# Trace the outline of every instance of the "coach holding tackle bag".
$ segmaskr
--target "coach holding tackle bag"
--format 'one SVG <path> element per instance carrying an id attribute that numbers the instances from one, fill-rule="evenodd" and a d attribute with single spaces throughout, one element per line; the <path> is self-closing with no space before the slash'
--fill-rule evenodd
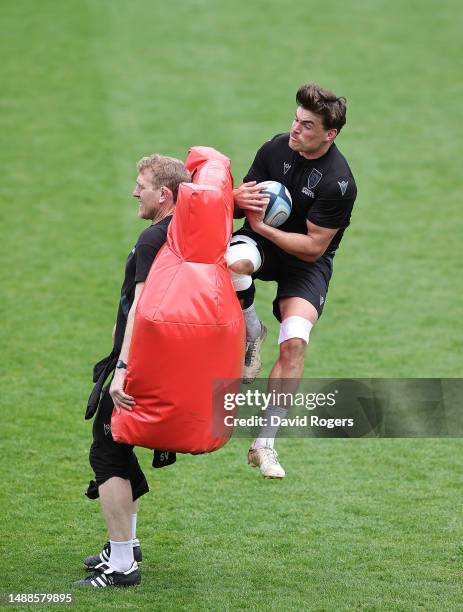
<path id="1" fill-rule="evenodd" d="M 333 268 L 333 258 L 348 225 L 357 192 L 354 178 L 347 162 L 334 143 L 346 120 L 346 100 L 312 83 L 300 86 L 296 96 L 297 107 L 290 132 L 276 135 L 260 148 L 242 184 L 234 190 L 235 216 L 248 218 L 245 225 L 234 234 L 227 255 L 227 261 L 245 316 L 247 341 L 243 382 L 252 382 L 261 369 L 260 348 L 266 334 L 266 328 L 257 316 L 254 306 L 254 278 L 277 281 L 278 288 L 273 307 L 274 316 L 280 321 L 279 356 L 269 376 L 269 391 L 290 393 L 296 390 L 304 368 L 304 358 L 311 330 L 322 313 Z M 274 448 L 274 439 L 279 426 L 268 426 L 262 428 L 248 453 L 248 463 L 259 468 L 265 478 L 283 478 L 285 474 Z M 263 222 L 268 196 L 262 193 L 259 183 L 270 180 L 278 181 L 288 189 L 292 198 L 292 211 L 286 222 L 277 229 Z M 270 406 L 265 412 L 270 424 L 272 416 L 284 418 L 288 410 L 282 406 Z"/>
<path id="2" fill-rule="evenodd" d="M 90 451 L 90 462 L 95 474 L 95 480 L 90 483 L 87 494 L 91 498 L 100 497 L 102 511 L 109 535 L 110 540 L 100 553 L 86 558 L 84 564 L 88 570 L 94 570 L 93 574 L 74 583 L 75 585 L 96 588 L 111 586 L 132 586 L 140 583 L 141 577 L 137 561 L 141 559 L 140 545 L 136 537 L 138 498 L 148 492 L 148 485 L 131 445 L 118 443 L 113 440 L 111 429 L 111 416 L 114 408 L 130 410 L 136 401 L 124 391 L 125 375 L 135 312 L 140 295 L 154 259 L 166 240 L 168 226 L 172 218 L 180 184 L 191 180 L 189 172 L 181 161 L 167 156 L 152 155 L 141 159 L 137 166 L 138 174 L 133 194 L 139 205 L 138 216 L 153 223 L 141 233 L 135 246 L 129 254 L 126 265 L 125 274 L 113 337 L 113 349 L 110 355 L 95 367 L 94 378 L 96 384 L 89 401 L 86 418 L 91 418 L 97 412 L 93 426 L 93 441 Z M 105 380 L 115 370 L 111 385 L 105 388 L 100 396 Z"/>

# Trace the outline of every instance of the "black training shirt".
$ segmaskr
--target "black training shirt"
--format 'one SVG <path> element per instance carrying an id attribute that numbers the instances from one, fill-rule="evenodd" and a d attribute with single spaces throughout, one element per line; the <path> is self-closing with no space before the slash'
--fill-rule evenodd
<path id="1" fill-rule="evenodd" d="M 253 163 L 243 182 L 274 180 L 282 183 L 291 194 L 293 206 L 289 219 L 277 229 L 284 231 L 307 234 L 306 220 L 325 228 L 340 228 L 327 248 L 327 253 L 333 253 L 338 247 L 344 232 L 350 222 L 351 213 L 357 192 L 355 181 L 347 162 L 334 143 L 322 157 L 312 160 L 308 160 L 289 147 L 289 133 L 274 136 L 259 149 Z"/>
<path id="2" fill-rule="evenodd" d="M 125 277 L 121 289 L 121 296 L 117 316 L 115 336 L 115 346 L 121 349 L 125 331 L 128 314 L 133 303 L 135 292 L 135 287 L 137 283 L 145 281 L 147 277 L 153 262 L 157 254 L 166 241 L 168 226 L 172 218 L 172 215 L 166 217 L 158 223 L 150 226 L 141 233 L 135 246 L 129 254 L 127 260 L 125 271 Z"/>

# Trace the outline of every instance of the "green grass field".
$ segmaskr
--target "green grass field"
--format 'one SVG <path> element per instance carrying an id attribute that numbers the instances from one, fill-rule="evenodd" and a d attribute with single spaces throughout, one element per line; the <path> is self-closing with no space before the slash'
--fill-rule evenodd
<path id="1" fill-rule="evenodd" d="M 183 157 L 191 144 L 215 146 L 231 157 L 236 181 L 240 181 L 262 141 L 287 129 L 293 113 L 295 91 L 302 82 L 315 80 L 348 98 L 348 124 L 337 141 L 356 175 L 359 193 L 352 222 L 339 251 L 324 316 L 311 337 L 305 375 L 310 377 L 460 377 L 462 372 L 462 283 L 461 145 L 463 134 L 461 69 L 463 12 L 460 2 L 360 0 L 311 3 L 179 1 L 169 6 L 145 0 L 18 0 L 1 3 L 1 129 L 2 325 L 2 544 L 0 592 L 71 592 L 70 582 L 82 576 L 82 557 L 97 551 L 107 538 L 97 504 L 83 497 L 91 472 L 87 459 L 91 425 L 82 419 L 94 362 L 108 353 L 125 258 L 143 227 L 130 196 L 138 158 L 155 151 Z M 264 481 L 244 463 L 248 440 L 236 439 L 213 456 L 181 456 L 175 466 L 157 472 L 150 468 L 150 452 L 139 450 L 153 492 L 143 500 L 138 526 L 145 559 L 141 588 L 124 591 L 75 592 L 75 609 L 199 610 L 434 611 L 463 609 L 462 447 L 461 440 L 318 440 L 282 439 L 278 446 L 288 477 L 282 482 Z M 277 328 L 270 309 L 274 286 L 259 283 L 257 305 L 271 332 L 264 351 L 266 374 L 275 360 Z"/>

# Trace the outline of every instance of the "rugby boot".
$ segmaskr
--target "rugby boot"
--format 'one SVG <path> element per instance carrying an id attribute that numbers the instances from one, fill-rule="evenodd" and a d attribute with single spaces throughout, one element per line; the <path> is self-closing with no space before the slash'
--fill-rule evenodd
<path id="1" fill-rule="evenodd" d="M 267 334 L 267 329 L 261 320 L 261 334 L 254 340 L 246 342 L 246 348 L 243 371 L 243 383 L 249 384 L 253 382 L 261 370 L 262 365 L 260 352 L 261 350 L 261 346 Z"/>
<path id="2" fill-rule="evenodd" d="M 104 563 L 108 563 L 110 555 L 111 550 L 111 546 L 109 540 L 104 546 L 102 550 L 99 554 L 92 556 L 87 557 L 84 561 L 84 565 L 88 571 L 94 570 L 99 564 Z M 142 561 L 142 552 L 139 543 L 133 546 L 134 560 L 139 563 Z"/>
<path id="3" fill-rule="evenodd" d="M 94 568 L 95 569 L 95 573 L 73 583 L 74 586 L 79 586 L 93 588 L 118 587 L 127 587 L 139 585 L 141 581 L 141 574 L 137 563 L 135 560 L 129 570 L 122 572 L 115 571 L 108 563 L 101 563 Z"/>
<path id="4" fill-rule="evenodd" d="M 259 467 L 262 476 L 267 479 L 281 479 L 285 477 L 285 471 L 279 462 L 277 452 L 272 447 L 264 447 L 260 448 L 250 448 L 248 452 L 248 463 L 253 467 Z"/>

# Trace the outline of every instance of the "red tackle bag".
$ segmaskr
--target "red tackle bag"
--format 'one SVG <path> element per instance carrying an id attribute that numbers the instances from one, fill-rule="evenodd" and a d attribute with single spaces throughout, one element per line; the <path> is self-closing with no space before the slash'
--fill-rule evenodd
<path id="1" fill-rule="evenodd" d="M 241 307 L 235 294 L 224 257 L 232 231 L 233 215 L 232 176 L 230 170 L 230 160 L 216 150 L 205 147 L 192 147 L 185 163 L 192 175 L 193 183 L 180 184 L 175 213 L 168 230 L 166 243 L 154 261 L 138 303 L 129 355 L 125 391 L 137 400 L 132 411 L 121 410 L 120 416 L 113 410 L 111 430 L 116 441 L 149 448 L 184 453 L 201 453 L 215 451 L 228 441 L 231 429 L 213 427 L 214 413 L 221 408 L 213 399 L 213 379 L 240 379 L 243 361 L 245 330 Z"/>

